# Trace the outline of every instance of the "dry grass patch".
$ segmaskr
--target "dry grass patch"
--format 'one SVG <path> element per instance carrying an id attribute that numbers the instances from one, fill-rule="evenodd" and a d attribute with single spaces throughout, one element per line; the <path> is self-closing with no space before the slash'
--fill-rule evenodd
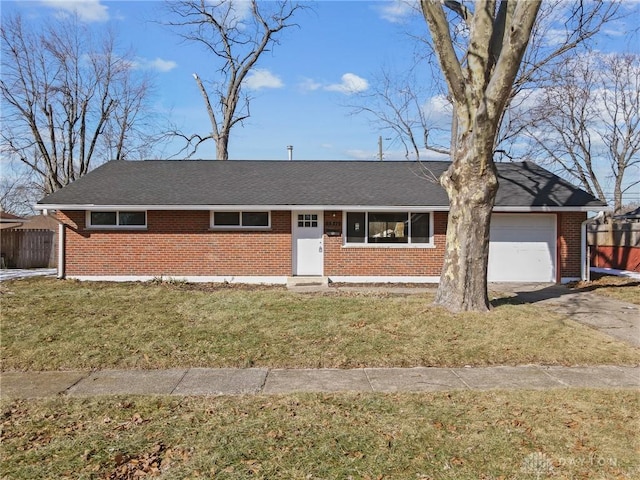
<path id="1" fill-rule="evenodd" d="M 602 275 L 598 279 L 595 275 L 591 282 L 579 282 L 573 287 L 580 290 L 591 291 L 596 294 L 603 295 L 619 300 L 640 305 L 640 281 L 624 277 Z"/>
<path id="2" fill-rule="evenodd" d="M 85 283 L 47 279 L 30 279 L 5 283 L 2 295 L 2 370 L 207 367 L 381 367 L 546 364 L 566 365 L 583 364 L 636 364 L 640 362 L 640 351 L 600 333 L 533 305 L 515 305 L 503 302 L 488 314 L 452 314 L 431 305 L 432 294 L 405 295 L 345 293 L 317 294 L 296 294 L 280 288 L 174 284 L 145 284 Z"/>
<path id="3" fill-rule="evenodd" d="M 640 476 L 638 430 L 639 395 L 631 390 L 556 390 L 548 392 L 532 391 L 508 392 L 465 392 L 381 395 L 369 394 L 311 395 L 192 398 L 160 397 L 135 397 L 80 399 L 61 398 L 3 403 L 2 408 L 2 431 L 0 477 L 15 479 L 118 479 L 159 477 L 166 479 L 203 478 L 238 479 L 326 479 L 330 478 L 379 479 L 526 479 L 557 478 L 634 479 Z"/>

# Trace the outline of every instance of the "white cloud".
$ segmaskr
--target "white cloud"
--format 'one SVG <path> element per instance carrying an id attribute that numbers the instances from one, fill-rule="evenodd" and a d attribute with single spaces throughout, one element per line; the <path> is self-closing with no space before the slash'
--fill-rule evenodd
<path id="1" fill-rule="evenodd" d="M 298 85 L 301 90 L 306 92 L 309 91 L 315 91 L 321 88 L 322 88 L 322 84 L 313 80 L 314 79 L 306 78 L 301 82 Z"/>
<path id="2" fill-rule="evenodd" d="M 103 22 L 109 19 L 108 7 L 102 4 L 100 0 L 40 0 L 41 4 L 50 8 L 56 9 L 60 13 L 67 15 L 68 14 L 76 14 L 81 21 L 88 22 Z"/>
<path id="3" fill-rule="evenodd" d="M 304 78 L 298 85 L 299 89 L 305 92 L 310 92 L 320 90 L 339 92 L 348 95 L 365 91 L 370 87 L 367 80 L 352 73 L 345 73 L 341 78 L 341 83 L 328 84 L 319 82 L 310 78 Z"/>
<path id="4" fill-rule="evenodd" d="M 245 86 L 249 89 L 253 90 L 257 90 L 265 88 L 280 88 L 284 85 L 280 78 L 269 71 L 265 69 L 254 69 L 249 73 L 244 82 Z"/>
<path id="5" fill-rule="evenodd" d="M 252 5 L 250 1 L 246 0 L 227 0 L 223 2 L 219 0 L 208 0 L 205 2 L 215 8 L 210 11 L 215 17 L 218 22 L 222 23 L 229 28 L 236 28 L 241 31 L 245 30 L 246 27 L 244 22 L 252 16 Z"/>
<path id="6" fill-rule="evenodd" d="M 156 70 L 160 72 L 168 72 L 172 70 L 177 67 L 177 63 L 173 61 L 169 60 L 165 60 L 158 57 L 158 58 L 149 61 L 148 64 L 149 68 Z"/>
<path id="7" fill-rule="evenodd" d="M 416 0 L 393 0 L 392 2 L 388 3 L 381 7 L 379 7 L 379 11 L 382 18 L 392 23 L 402 23 L 409 17 L 416 13 Z"/>
<path id="8" fill-rule="evenodd" d="M 324 87 L 325 90 L 339 92 L 348 95 L 365 91 L 368 89 L 369 85 L 367 80 L 352 73 L 345 73 L 341 78 L 341 82 L 336 84 L 332 84 Z"/>
<path id="9" fill-rule="evenodd" d="M 149 70 L 154 70 L 163 73 L 169 72 L 170 71 L 177 67 L 177 63 L 171 60 L 162 59 L 158 57 L 154 59 L 148 59 L 139 57 L 132 61 L 128 62 L 130 68 L 134 69 Z"/>
<path id="10" fill-rule="evenodd" d="M 172 70 L 177 67 L 177 63 L 175 61 L 162 59 L 158 57 L 152 60 L 143 59 L 141 64 L 142 68 L 153 70 L 164 73 L 168 72 Z"/>
<path id="11" fill-rule="evenodd" d="M 436 95 L 429 98 L 423 105 L 422 109 L 425 116 L 434 126 L 438 126 L 441 128 L 448 128 L 450 124 L 452 115 L 452 108 L 451 104 L 445 95 Z"/>

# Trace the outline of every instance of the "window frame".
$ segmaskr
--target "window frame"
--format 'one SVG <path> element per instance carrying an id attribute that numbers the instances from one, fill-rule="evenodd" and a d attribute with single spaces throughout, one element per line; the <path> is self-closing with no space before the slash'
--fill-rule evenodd
<path id="1" fill-rule="evenodd" d="M 267 210 L 210 210 L 210 230 L 222 231 L 225 230 L 271 230 L 271 211 Z M 263 226 L 243 225 L 244 213 L 267 213 L 267 225 Z M 239 219 L 239 225 L 215 225 L 215 213 L 221 213 L 238 213 Z"/>
<path id="2" fill-rule="evenodd" d="M 121 209 L 119 210 L 86 210 L 85 224 L 87 229 L 96 230 L 146 230 L 148 227 L 148 210 L 130 209 Z M 120 224 L 120 213 L 144 213 L 144 225 L 138 225 Z M 94 225 L 92 222 L 92 213 L 115 213 L 116 217 L 116 223 L 107 225 Z"/>
<path id="3" fill-rule="evenodd" d="M 389 209 L 387 210 L 375 210 L 371 211 L 367 210 L 347 210 L 343 211 L 343 223 L 342 227 L 343 241 L 343 247 L 358 248 L 434 248 L 434 211 L 413 209 L 409 210 L 397 210 Z M 407 243 L 399 242 L 397 243 L 391 242 L 369 243 L 369 213 L 401 213 L 407 215 Z M 362 242 L 348 242 L 348 223 L 347 219 L 349 213 L 355 213 L 364 214 L 364 237 Z M 412 214 L 428 214 L 428 225 L 429 231 L 428 242 L 413 242 L 412 227 Z"/>

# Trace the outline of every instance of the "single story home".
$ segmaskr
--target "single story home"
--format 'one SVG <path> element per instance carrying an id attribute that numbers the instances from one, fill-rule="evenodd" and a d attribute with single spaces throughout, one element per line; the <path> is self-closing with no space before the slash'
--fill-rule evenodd
<path id="1" fill-rule="evenodd" d="M 436 179 L 448 168 L 449 162 L 365 161 L 219 161 L 201 160 L 155 161 L 110 161 L 66 187 L 40 200 L 37 209 L 54 212 L 61 223 L 59 276 L 76 279 L 127 281 L 167 277 L 192 281 L 284 284 L 294 276 L 318 276 L 337 282 L 438 282 L 443 259 L 449 199 Z M 579 278 L 581 266 L 581 230 L 588 211 L 599 210 L 607 206 L 589 194 L 531 162 L 497 164 L 500 184 L 491 224 L 488 281 L 531 282 L 563 282 Z"/>

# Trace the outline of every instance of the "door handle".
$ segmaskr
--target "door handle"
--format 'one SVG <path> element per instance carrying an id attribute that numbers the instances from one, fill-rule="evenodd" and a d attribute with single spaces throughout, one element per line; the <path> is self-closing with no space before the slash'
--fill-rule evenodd
<path id="1" fill-rule="evenodd" d="M 319 247 L 319 253 L 322 253 L 323 252 L 323 248 L 321 244 Z"/>

